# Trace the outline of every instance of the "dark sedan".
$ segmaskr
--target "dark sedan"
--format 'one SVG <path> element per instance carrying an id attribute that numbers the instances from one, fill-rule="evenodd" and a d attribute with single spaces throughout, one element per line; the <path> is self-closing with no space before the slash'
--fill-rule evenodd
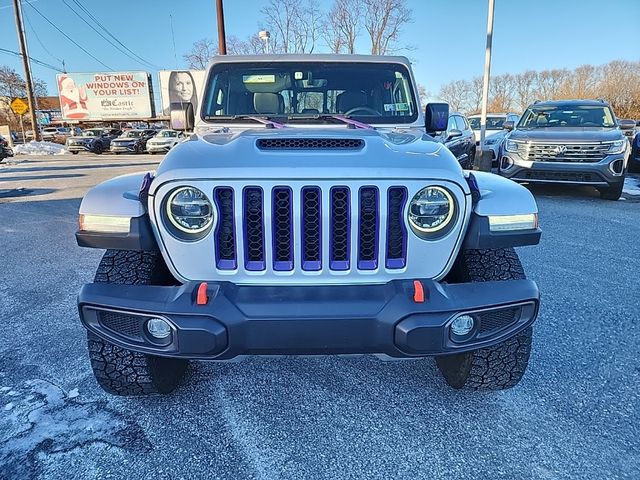
<path id="1" fill-rule="evenodd" d="M 146 144 L 149 139 L 156 135 L 157 130 L 149 129 L 133 129 L 124 132 L 121 136 L 111 142 L 110 151 L 115 154 L 124 153 L 142 153 L 146 151 Z"/>
<path id="2" fill-rule="evenodd" d="M 458 161 L 464 169 L 472 169 L 475 156 L 475 136 L 466 117 L 460 113 L 456 112 L 452 112 L 449 116 L 446 131 L 441 132 L 435 139 L 442 143 L 454 154 Z"/>

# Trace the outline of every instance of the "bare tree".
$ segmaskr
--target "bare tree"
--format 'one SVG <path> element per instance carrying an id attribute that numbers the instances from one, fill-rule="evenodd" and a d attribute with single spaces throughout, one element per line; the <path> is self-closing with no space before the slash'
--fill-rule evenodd
<path id="1" fill-rule="evenodd" d="M 438 98 L 446 102 L 450 105 L 451 110 L 458 111 L 466 111 L 467 101 L 471 87 L 471 85 L 468 81 L 462 80 L 457 80 L 444 85 L 441 89 L 438 95 Z"/>
<path id="2" fill-rule="evenodd" d="M 20 74 L 13 69 L 7 66 L 0 66 L 0 124 L 8 124 L 11 129 L 16 129 L 19 124 L 19 116 L 13 113 L 9 106 L 11 102 L 14 98 L 26 98 L 26 83 Z M 45 82 L 34 77 L 34 89 L 36 97 L 43 97 L 47 96 L 47 87 Z M 28 123 L 28 115 L 26 119 Z"/>
<path id="3" fill-rule="evenodd" d="M 333 53 L 340 53 L 343 51 L 350 54 L 355 53 L 355 44 L 362 27 L 361 21 L 363 8 L 363 0 L 335 0 L 325 23 L 325 31 L 323 35 L 325 41 Z"/>
<path id="4" fill-rule="evenodd" d="M 419 83 L 418 83 L 417 87 L 419 99 L 422 106 L 424 107 L 426 104 L 428 99 L 431 95 L 423 84 Z"/>
<path id="5" fill-rule="evenodd" d="M 321 35 L 322 25 L 322 13 L 316 0 L 271 0 L 260 12 L 264 17 L 265 25 L 272 35 L 272 51 L 284 53 L 312 53 Z"/>
<path id="6" fill-rule="evenodd" d="M 397 43 L 402 27 L 412 21 L 412 11 L 407 6 L 406 0 L 362 0 L 365 9 L 364 16 L 364 26 L 370 38 L 371 44 L 371 54 L 378 55 L 388 54 L 397 51 Z"/>
<path id="7" fill-rule="evenodd" d="M 513 102 L 514 78 L 511 74 L 496 75 L 491 79 L 490 88 L 490 99 L 488 107 L 491 112 L 508 112 L 511 108 Z"/>
<path id="8" fill-rule="evenodd" d="M 530 70 L 514 75 L 514 102 L 512 106 L 515 106 L 517 111 L 524 111 L 534 100 L 533 96 L 535 87 L 537 80 L 537 72 Z"/>
<path id="9" fill-rule="evenodd" d="M 183 57 L 189 69 L 200 70 L 206 69 L 210 61 L 218 52 L 218 47 L 217 43 L 209 39 L 202 39 L 195 42 L 189 52 L 183 55 Z"/>

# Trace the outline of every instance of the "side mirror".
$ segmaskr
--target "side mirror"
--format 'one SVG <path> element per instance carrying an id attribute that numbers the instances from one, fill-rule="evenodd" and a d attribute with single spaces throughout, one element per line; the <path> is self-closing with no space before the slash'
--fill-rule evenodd
<path id="1" fill-rule="evenodd" d="M 184 131 L 186 130 L 191 131 L 194 127 L 194 123 L 195 119 L 193 105 L 190 103 L 180 102 L 170 103 L 170 125 L 172 129 Z"/>
<path id="2" fill-rule="evenodd" d="M 453 129 L 448 132 L 447 139 L 448 140 L 462 136 L 462 131 L 461 131 L 457 129 Z"/>
<path id="3" fill-rule="evenodd" d="M 446 103 L 428 103 L 425 108 L 425 129 L 428 134 L 433 134 L 440 131 L 445 131 L 447 127 L 449 115 L 449 105 Z"/>
<path id="4" fill-rule="evenodd" d="M 635 129 L 635 121 L 633 120 L 628 120 L 624 119 L 626 120 L 618 120 L 618 123 L 622 131 L 623 130 L 631 130 Z"/>
<path id="5" fill-rule="evenodd" d="M 503 129 L 508 131 L 512 131 L 515 127 L 515 122 L 511 121 L 505 121 L 503 124 Z"/>

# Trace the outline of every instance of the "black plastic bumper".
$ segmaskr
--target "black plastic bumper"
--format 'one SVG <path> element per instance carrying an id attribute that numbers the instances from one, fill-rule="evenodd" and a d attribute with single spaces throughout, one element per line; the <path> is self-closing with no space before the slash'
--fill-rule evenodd
<path id="1" fill-rule="evenodd" d="M 514 335 L 534 322 L 538 312 L 539 294 L 536 284 L 528 280 L 457 284 L 445 284 L 423 279 L 425 302 L 415 302 L 413 281 L 398 280 L 380 285 L 300 286 L 281 287 L 259 286 L 240 286 L 225 282 L 208 284 L 206 305 L 196 305 L 197 283 L 171 287 L 101 284 L 86 284 L 78 295 L 80 318 L 87 329 L 123 348 L 163 356 L 202 359 L 229 359 L 239 355 L 326 354 L 350 354 L 377 353 L 397 357 L 409 357 L 456 353 L 494 345 Z M 449 325 L 460 313 L 472 313 L 476 321 L 473 336 L 462 342 L 455 342 L 450 338 Z M 170 323 L 173 334 L 166 340 L 154 340 L 145 328 L 146 322 L 153 317 L 161 317 Z"/>

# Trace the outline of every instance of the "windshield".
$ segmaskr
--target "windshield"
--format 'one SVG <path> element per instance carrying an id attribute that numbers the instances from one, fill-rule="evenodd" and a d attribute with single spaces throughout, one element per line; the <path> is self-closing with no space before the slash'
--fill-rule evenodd
<path id="1" fill-rule="evenodd" d="M 203 119 L 211 121 L 238 121 L 232 116 L 262 116 L 277 117 L 278 122 L 295 121 L 296 117 L 305 117 L 304 122 L 314 121 L 311 117 L 315 115 L 344 115 L 368 123 L 410 123 L 418 119 L 417 105 L 408 71 L 403 65 L 390 63 L 302 62 L 295 63 L 273 62 L 264 64 L 248 63 L 222 63 L 214 66 L 208 79 L 204 105 L 202 112 Z"/>
<path id="2" fill-rule="evenodd" d="M 581 105 L 567 104 L 567 105 L 545 106 L 533 106 L 528 108 L 518 125 L 518 128 L 568 127 L 613 127 L 616 125 L 610 108 L 606 106 Z"/>
<path id="3" fill-rule="evenodd" d="M 122 138 L 139 138 L 142 134 L 144 132 L 140 131 L 136 131 L 132 130 L 124 133 L 121 137 Z"/>
<path id="4" fill-rule="evenodd" d="M 169 130 L 166 130 L 159 132 L 157 136 L 160 137 L 176 137 L 178 133 L 177 131 Z"/>
<path id="5" fill-rule="evenodd" d="M 81 136 L 88 137 L 93 137 L 102 135 L 102 131 L 100 130 L 86 130 L 82 132 Z"/>
<path id="6" fill-rule="evenodd" d="M 506 119 L 505 117 L 488 116 L 486 120 L 486 130 L 501 130 Z M 481 117 L 473 117 L 468 119 L 471 129 L 476 130 L 480 130 L 481 126 Z"/>

